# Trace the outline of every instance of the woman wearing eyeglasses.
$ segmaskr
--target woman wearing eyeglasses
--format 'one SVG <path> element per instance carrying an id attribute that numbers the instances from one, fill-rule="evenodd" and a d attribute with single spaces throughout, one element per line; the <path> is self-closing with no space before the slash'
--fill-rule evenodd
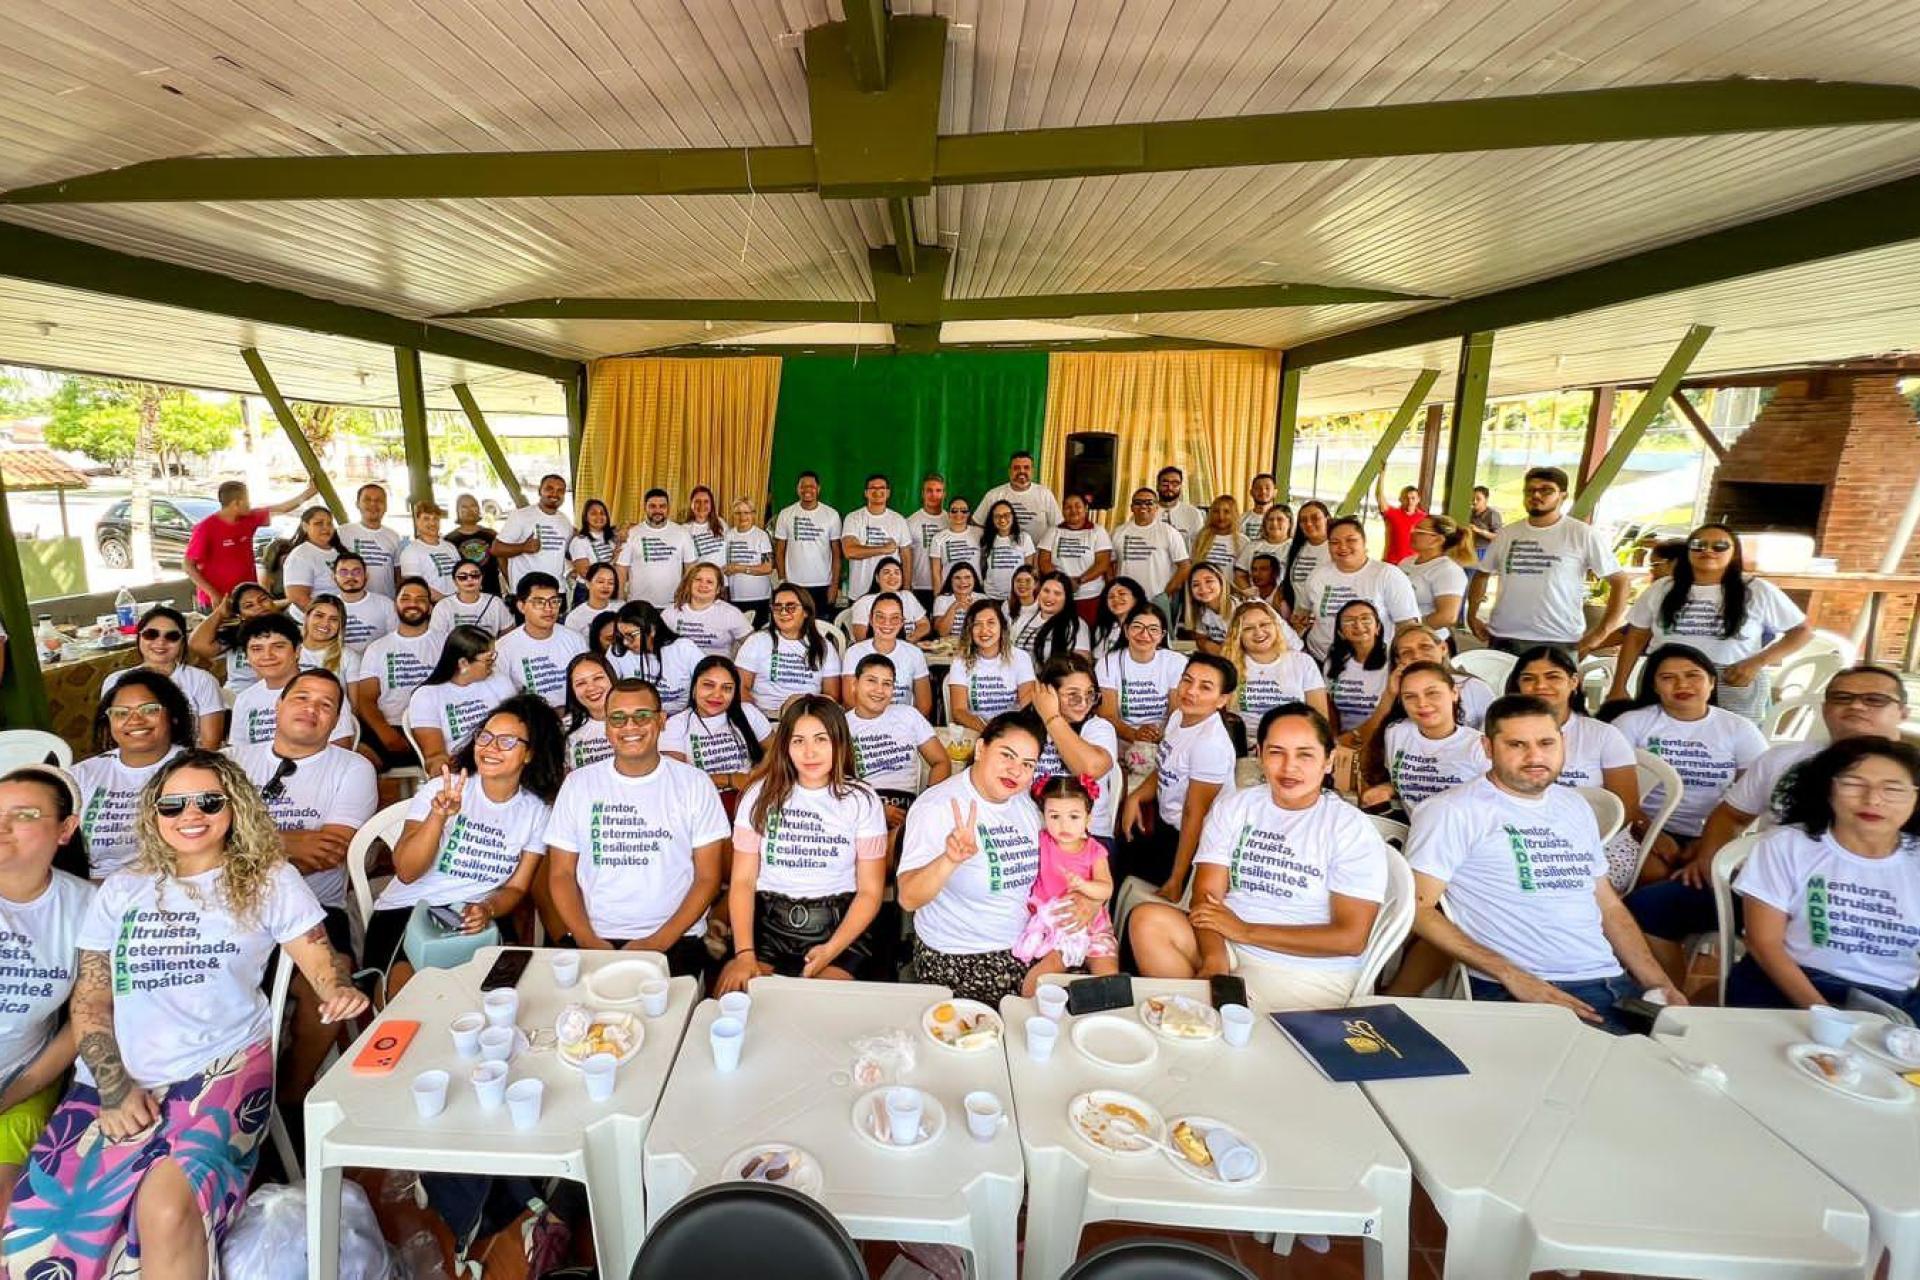
<path id="1" fill-rule="evenodd" d="M 972 589 L 978 589 L 979 582 L 981 529 L 971 523 L 971 506 L 966 498 L 954 497 L 948 504 L 946 525 L 935 535 L 929 548 L 931 559 L 931 581 L 948 584 L 956 569 L 962 566 L 969 567 L 975 575 Z M 953 595 L 949 589 L 942 594 Z M 936 604 L 935 613 L 941 612 Z"/>
<path id="2" fill-rule="evenodd" d="M 495 643 L 483 629 L 462 625 L 449 632 L 442 653 L 432 672 L 410 698 L 405 718 L 430 777 L 446 766 L 453 753 L 466 745 L 489 711 L 516 692 L 511 680 L 495 673 Z"/>
<path id="3" fill-rule="evenodd" d="M 327 942 L 320 905 L 290 862 L 258 793 L 232 760 L 195 749 L 163 765 L 141 798 L 138 860 L 100 886 L 78 934 L 79 970 L 70 1011 L 80 1059 L 75 1080 L 33 1152 L 34 1181 L 18 1189 L 6 1222 L 3 1260 L 14 1277 L 55 1275 L 93 1280 L 125 1274 L 208 1276 L 226 1228 L 243 1203 L 272 1098 L 274 1076 L 264 975 L 274 950 L 282 948 L 319 995 L 322 1015 L 334 1023 L 361 1014 L 368 1001 L 351 983 L 348 964 Z"/>
<path id="4" fill-rule="evenodd" d="M 519 693 L 496 708 L 469 743 L 413 796 L 404 828 L 393 848 L 394 876 L 377 899 L 366 931 L 365 963 L 386 972 L 389 1000 L 414 972 L 401 950 L 410 916 L 419 907 L 451 907 L 461 913 L 461 933 L 476 933 L 497 922 L 504 943 L 516 940 L 510 917 L 532 886 L 544 847 L 548 812 L 565 776 L 559 721 L 542 698 Z"/>
<path id="5" fill-rule="evenodd" d="M 140 664 L 111 673 L 102 683 L 101 694 L 103 701 L 129 672 L 143 668 L 167 677 L 180 689 L 191 709 L 196 729 L 178 745 L 198 744 L 211 750 L 219 746 L 223 736 L 226 706 L 219 684 L 208 671 L 186 664 L 187 630 L 185 618 L 179 611 L 167 606 L 155 606 L 140 617 L 136 634 Z"/>
<path id="6" fill-rule="evenodd" d="M 1798 767 L 1788 794 L 1784 824 L 1763 839 L 1738 873 L 1733 887 L 1743 901 L 1747 955 L 1733 968 L 1728 985 L 1729 1005 L 1804 1009 L 1820 1003 L 1844 1007 L 1852 991 L 1863 991 L 1920 1018 L 1920 804 L 1920 751 L 1905 743 L 1862 737 L 1833 744 Z"/>
<path id="7" fill-rule="evenodd" d="M 429 626 L 436 632 L 447 633 L 461 626 L 476 627 L 490 637 L 496 637 L 515 625 L 511 612 L 500 597 L 484 590 L 486 575 L 483 566 L 464 559 L 452 572 L 453 593 L 435 602 Z"/>
<path id="8" fill-rule="evenodd" d="M 619 678 L 640 678 L 654 685 L 669 716 L 688 704 L 693 671 L 706 655 L 692 639 L 678 635 L 655 606 L 645 600 L 629 600 L 617 614 L 617 646 L 608 655 L 610 665 Z"/>
<path id="9" fill-rule="evenodd" d="M 81 791 L 80 809 L 89 859 L 87 874 L 96 881 L 130 863 L 136 855 L 136 801 L 156 769 L 183 748 L 193 745 L 191 711 L 181 691 L 170 680 L 156 672 L 137 668 L 125 672 L 110 694 L 104 696 L 93 720 L 96 754 L 75 763 L 72 774 Z"/>
<path id="10" fill-rule="evenodd" d="M 748 636 L 735 657 L 743 692 L 764 714 L 775 718 L 791 698 L 814 693 L 837 700 L 840 694 L 842 665 L 839 650 L 816 628 L 812 593 L 791 584 L 784 584 L 773 592 L 769 626 Z"/>
<path id="11" fill-rule="evenodd" d="M 1095 779 L 1100 790 L 1090 811 L 1088 832 L 1111 851 L 1114 840 L 1114 821 L 1124 783 L 1119 742 L 1114 725 L 1100 715 L 1102 695 L 1093 665 L 1084 654 L 1070 653 L 1048 660 L 1038 671 L 1032 707 L 1048 732 L 1036 768 L 1036 777 L 1058 775 Z"/>
<path id="12" fill-rule="evenodd" d="M 756 509 L 752 503 L 743 498 L 734 500 L 730 508 L 732 523 L 725 534 L 725 570 L 728 599 L 746 614 L 754 627 L 764 626 L 767 618 L 767 602 L 771 594 L 773 569 L 773 546 L 768 532 L 756 525 Z"/>
<path id="13" fill-rule="evenodd" d="M 1169 699 L 1186 667 L 1186 658 L 1167 648 L 1168 625 L 1159 607 L 1143 601 L 1132 608 L 1121 626 L 1125 646 L 1105 656 L 1095 668 L 1102 698 L 1101 713 L 1114 727 L 1119 741 L 1129 747 L 1136 743 L 1144 744 L 1144 753 L 1137 753 L 1129 766 L 1141 771 L 1152 767 L 1153 744 L 1158 744 L 1169 706 Z"/>
<path id="14" fill-rule="evenodd" d="M 1670 577 L 1650 585 L 1633 604 L 1615 667 L 1611 698 L 1626 697 L 1636 663 L 1645 652 L 1678 641 L 1700 650 L 1717 665 L 1719 706 L 1756 722 L 1764 719 L 1772 699 L 1769 670 L 1809 643 L 1813 631 L 1805 615 L 1776 585 L 1746 573 L 1738 537 L 1728 526 L 1709 523 L 1694 529 Z"/>

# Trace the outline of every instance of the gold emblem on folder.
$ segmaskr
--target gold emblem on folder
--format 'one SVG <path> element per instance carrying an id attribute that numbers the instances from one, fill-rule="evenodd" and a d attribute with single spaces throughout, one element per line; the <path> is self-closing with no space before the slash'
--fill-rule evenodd
<path id="1" fill-rule="evenodd" d="M 1385 1051 L 1397 1058 L 1404 1057 L 1384 1035 L 1377 1031 L 1368 1020 L 1357 1019 L 1344 1022 L 1345 1041 L 1357 1054 L 1372 1054 Z"/>

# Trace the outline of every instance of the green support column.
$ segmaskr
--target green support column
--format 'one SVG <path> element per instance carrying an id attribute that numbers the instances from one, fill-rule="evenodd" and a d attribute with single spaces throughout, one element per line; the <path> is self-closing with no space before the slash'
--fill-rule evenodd
<path id="1" fill-rule="evenodd" d="M 256 349 L 246 347 L 240 354 L 254 377 L 261 394 L 267 401 L 323 500 L 334 515 L 336 521 L 346 521 L 346 510 L 334 486 Z"/>
<path id="2" fill-rule="evenodd" d="M 1711 326 L 1695 325 L 1690 327 L 1646 392 L 1627 422 L 1619 431 L 1587 483 L 1580 491 L 1571 509 L 1573 517 L 1584 521 L 1591 519 L 1601 497 L 1618 476 L 1628 458 L 1668 401 L 1713 330 Z"/>
<path id="3" fill-rule="evenodd" d="M 561 380 L 568 420 L 569 448 L 568 476 L 570 490 L 577 488 L 580 471 L 587 403 L 586 374 L 583 369 L 573 377 Z M 504 456 L 496 467 L 504 465 Z"/>
<path id="4" fill-rule="evenodd" d="M 0 722 L 7 728 L 51 728 L 52 722 L 34 634 L 34 618 L 19 559 L 4 483 L 0 483 L 0 618 L 7 634 L 4 679 L 0 679 Z"/>
<path id="5" fill-rule="evenodd" d="M 1476 482 L 1486 407 L 1494 334 L 1489 331 L 1466 334 L 1462 337 L 1452 409 L 1452 434 L 1446 471 L 1444 512 L 1463 525 L 1470 523 L 1472 490 Z"/>
<path id="6" fill-rule="evenodd" d="M 1396 447 L 1439 376 L 1439 370 L 1427 369 L 1418 375 L 1348 491 L 1339 508 L 1339 514 L 1350 514 L 1358 510 L 1376 477 L 1380 475 L 1392 450 Z"/>
<path id="7" fill-rule="evenodd" d="M 1303 368 L 1292 367 L 1283 355 L 1278 399 L 1272 468 L 1278 500 L 1292 503 L 1291 469 L 1296 440 L 1300 384 Z"/>
<path id="8" fill-rule="evenodd" d="M 394 349 L 398 395 L 404 447 L 409 477 L 408 511 L 421 502 L 433 500 L 430 448 L 419 353 L 411 348 L 399 347 Z"/>
<path id="9" fill-rule="evenodd" d="M 485 419 L 477 402 L 466 384 L 457 382 L 450 389 L 462 407 L 479 442 L 516 508 L 530 505 L 501 447 Z"/>

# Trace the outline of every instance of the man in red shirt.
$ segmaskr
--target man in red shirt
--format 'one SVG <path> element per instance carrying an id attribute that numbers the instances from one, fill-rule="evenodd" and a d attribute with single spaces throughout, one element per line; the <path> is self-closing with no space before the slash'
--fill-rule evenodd
<path id="1" fill-rule="evenodd" d="M 1398 506 L 1391 507 L 1385 502 L 1384 473 L 1375 479 L 1375 496 L 1386 530 L 1385 546 L 1383 558 L 1386 563 L 1396 565 L 1413 554 L 1411 531 L 1429 515 L 1422 502 L 1418 488 L 1410 485 L 1400 490 Z"/>
<path id="2" fill-rule="evenodd" d="M 194 525 L 183 558 L 184 571 L 198 589 L 197 600 L 203 607 L 219 601 L 238 584 L 257 581 L 257 566 L 253 549 L 254 531 L 268 523 L 273 515 L 294 511 L 318 491 L 312 483 L 292 499 L 268 508 L 251 508 L 247 484 L 239 481 L 222 482 L 216 493 L 221 508 Z"/>

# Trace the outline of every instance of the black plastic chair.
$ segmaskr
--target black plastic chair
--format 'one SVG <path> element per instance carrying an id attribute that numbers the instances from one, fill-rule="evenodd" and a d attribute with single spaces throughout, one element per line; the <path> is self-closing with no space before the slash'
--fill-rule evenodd
<path id="1" fill-rule="evenodd" d="M 647 1237 L 630 1273 L 630 1280 L 735 1280 L 750 1276 L 778 1276 L 786 1280 L 870 1280 L 861 1252 L 839 1222 L 820 1203 L 788 1187 L 731 1180 L 695 1191 L 670 1209 Z"/>
<path id="2" fill-rule="evenodd" d="M 1253 1273 L 1235 1261 L 1215 1251 L 1188 1242 L 1158 1238 L 1137 1238 L 1111 1242 L 1081 1259 L 1062 1276 L 1061 1280 L 1258 1280 Z"/>

